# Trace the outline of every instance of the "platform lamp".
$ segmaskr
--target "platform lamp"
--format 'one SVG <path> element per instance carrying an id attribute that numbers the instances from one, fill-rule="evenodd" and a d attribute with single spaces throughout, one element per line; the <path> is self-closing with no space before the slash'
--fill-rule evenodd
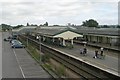
<path id="1" fill-rule="evenodd" d="M 39 39 L 39 46 L 40 52 L 39 56 L 40 58 L 39 62 L 41 65 L 42 61 L 41 57 L 42 59 L 41 54 L 41 36 L 39 34 L 36 38 L 38 41 Z"/>

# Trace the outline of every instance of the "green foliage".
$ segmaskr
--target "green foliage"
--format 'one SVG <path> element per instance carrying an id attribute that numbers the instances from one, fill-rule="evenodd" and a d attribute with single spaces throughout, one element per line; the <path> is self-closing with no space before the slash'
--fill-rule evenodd
<path id="1" fill-rule="evenodd" d="M 48 26 L 48 22 L 47 21 L 44 25 L 44 26 Z"/>
<path id="2" fill-rule="evenodd" d="M 117 25 L 117 28 L 120 28 L 120 25 Z"/>
<path id="3" fill-rule="evenodd" d="M 83 26 L 94 27 L 98 27 L 98 22 L 96 20 L 90 19 L 89 20 L 83 21 L 82 27 Z"/>
<path id="4" fill-rule="evenodd" d="M 43 65 L 44 67 L 50 70 L 52 70 L 52 68 L 50 64 L 47 63 Z"/>
<path id="5" fill-rule="evenodd" d="M 13 27 L 12 26 L 5 24 L 1 24 L 3 32 L 4 31 L 9 30 Z"/>
<path id="6" fill-rule="evenodd" d="M 59 25 L 52 25 L 55 26 L 61 26 Z"/>
<path id="7" fill-rule="evenodd" d="M 29 26 L 29 23 L 27 23 L 27 26 Z"/>
<path id="8" fill-rule="evenodd" d="M 42 62 L 45 62 L 43 63 L 48 62 L 49 62 L 50 56 L 51 55 L 46 54 L 44 55 L 42 55 Z"/>
<path id="9" fill-rule="evenodd" d="M 14 27 L 13 28 L 13 29 L 17 29 L 23 26 L 24 25 L 18 25 Z"/>
<path id="10" fill-rule="evenodd" d="M 30 52 L 33 57 L 34 55 L 34 59 L 35 58 L 39 61 L 41 55 L 39 53 L 36 48 L 35 48 L 30 44 L 29 43 L 28 47 L 27 47 Z"/>
<path id="11" fill-rule="evenodd" d="M 65 75 L 65 69 L 64 65 L 62 65 L 58 68 L 57 69 L 57 74 L 61 77 Z"/>

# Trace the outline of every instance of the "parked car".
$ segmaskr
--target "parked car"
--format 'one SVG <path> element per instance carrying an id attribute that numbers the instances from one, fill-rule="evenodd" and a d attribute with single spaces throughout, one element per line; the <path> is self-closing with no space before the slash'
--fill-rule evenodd
<path id="1" fill-rule="evenodd" d="M 13 40 L 17 40 L 16 37 L 11 37 L 10 44 Z"/>
<path id="2" fill-rule="evenodd" d="M 19 41 L 17 40 L 13 40 L 15 39 L 11 40 L 11 44 L 17 43 Z"/>
<path id="3" fill-rule="evenodd" d="M 4 41 L 10 41 L 10 39 L 6 38 L 4 38 Z"/>
<path id="4" fill-rule="evenodd" d="M 11 46 L 13 48 L 25 48 L 25 44 L 24 46 L 20 41 L 16 40 L 14 40 L 10 43 L 12 43 Z"/>
<path id="5" fill-rule="evenodd" d="M 4 41 L 10 41 L 11 39 L 10 35 L 8 38 L 4 38 Z"/>

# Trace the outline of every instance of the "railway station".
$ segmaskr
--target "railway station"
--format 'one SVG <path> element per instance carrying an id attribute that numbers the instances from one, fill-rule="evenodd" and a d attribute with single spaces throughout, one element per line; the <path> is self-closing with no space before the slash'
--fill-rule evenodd
<path id="1" fill-rule="evenodd" d="M 46 79 L 51 80 L 120 80 L 120 64 L 119 60 L 120 54 L 120 20 L 118 19 L 120 12 L 120 7 L 117 1 L 113 3 L 106 1 L 105 2 L 97 1 L 83 0 L 85 1 L 77 0 L 51 0 L 53 1 L 45 0 L 35 1 L 35 0 L 24 2 L 23 0 L 15 2 L 15 0 L 11 2 L 7 0 L 7 2 L 1 2 L 2 14 L 1 22 L 0 27 L 1 49 L 2 55 L 1 59 L 2 65 L 2 80 L 10 80 L 8 79 L 17 80 L 21 79 L 26 80 L 42 80 Z"/>
<path id="2" fill-rule="evenodd" d="M 114 75 L 115 75 L 119 76 L 119 72 L 118 55 L 119 51 L 118 46 L 119 48 L 119 42 L 118 42 L 120 38 L 117 30 L 110 30 L 94 29 L 86 29 L 82 28 L 78 29 L 74 28 L 71 28 L 67 26 L 65 28 L 65 26 L 63 27 L 37 27 L 33 29 L 29 32 L 23 28 L 24 30 L 21 29 L 20 34 L 19 31 L 17 32 L 19 35 L 23 35 L 27 34 L 28 37 L 32 39 L 37 40 L 37 36 L 41 37 L 40 38 L 41 43 L 46 45 L 62 53 L 64 53 L 68 55 L 68 56 L 72 56 L 76 59 L 80 59 L 84 61 L 86 63 L 98 68 L 99 69 L 105 71 Z M 100 53 L 100 48 L 103 47 L 104 49 L 104 55 L 105 55 L 104 59 L 98 58 L 99 59 L 94 59 L 95 51 L 97 48 L 99 55 Z M 87 50 L 87 54 L 88 55 L 84 56 L 80 54 L 80 49 L 83 49 L 85 46 Z M 43 50 L 42 50 L 43 52 L 45 51 Z M 112 33 L 110 32 L 112 31 Z M 13 32 L 14 34 L 14 31 Z"/>
<path id="3" fill-rule="evenodd" d="M 55 42 L 53 43 L 59 42 L 56 44 L 60 44 L 64 46 L 65 46 L 65 40 L 70 40 L 72 45 L 74 40 L 74 42 L 87 42 L 89 44 L 94 46 L 94 45 L 98 46 L 99 44 L 99 47 L 102 46 L 106 48 L 108 48 L 119 51 L 120 41 L 119 43 L 120 38 L 119 29 L 115 28 L 116 29 L 109 28 L 111 29 L 107 28 L 109 29 L 105 28 L 107 29 L 98 28 L 94 29 L 96 28 L 78 28 L 66 26 L 59 26 L 61 27 L 55 26 L 48 26 L 50 27 L 44 26 L 37 26 L 39 27 L 31 26 L 27 27 L 29 26 L 25 27 L 24 27 L 18 30 L 14 30 L 12 31 L 13 33 L 22 34 L 28 33 L 32 35 L 33 36 L 35 36 L 40 35 L 42 40 L 44 41 L 53 42 L 51 43 Z M 72 36 L 71 33 L 68 33 L 70 32 L 75 33 L 71 39 L 70 36 Z"/>

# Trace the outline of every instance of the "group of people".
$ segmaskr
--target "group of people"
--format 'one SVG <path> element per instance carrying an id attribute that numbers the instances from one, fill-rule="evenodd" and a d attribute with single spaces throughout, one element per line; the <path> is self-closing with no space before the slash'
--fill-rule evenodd
<path id="1" fill-rule="evenodd" d="M 98 50 L 95 50 L 95 54 L 93 58 L 99 58 L 99 56 L 98 55 L 102 56 L 100 57 L 104 56 L 103 50 L 105 49 L 102 47 L 100 49 L 100 55 L 98 52 Z M 80 49 L 80 54 L 86 55 L 87 54 L 87 50 L 85 46 L 83 49 Z"/>
<path id="2" fill-rule="evenodd" d="M 85 46 L 83 49 L 80 49 L 80 54 L 82 54 L 86 55 L 87 54 L 87 50 Z"/>
<path id="3" fill-rule="evenodd" d="M 100 54 L 98 54 L 98 51 L 99 50 L 95 50 L 95 56 L 92 58 L 99 58 L 99 56 L 98 55 L 102 56 L 100 57 L 104 56 L 103 53 L 103 49 L 105 48 L 101 47 L 100 50 Z"/>

